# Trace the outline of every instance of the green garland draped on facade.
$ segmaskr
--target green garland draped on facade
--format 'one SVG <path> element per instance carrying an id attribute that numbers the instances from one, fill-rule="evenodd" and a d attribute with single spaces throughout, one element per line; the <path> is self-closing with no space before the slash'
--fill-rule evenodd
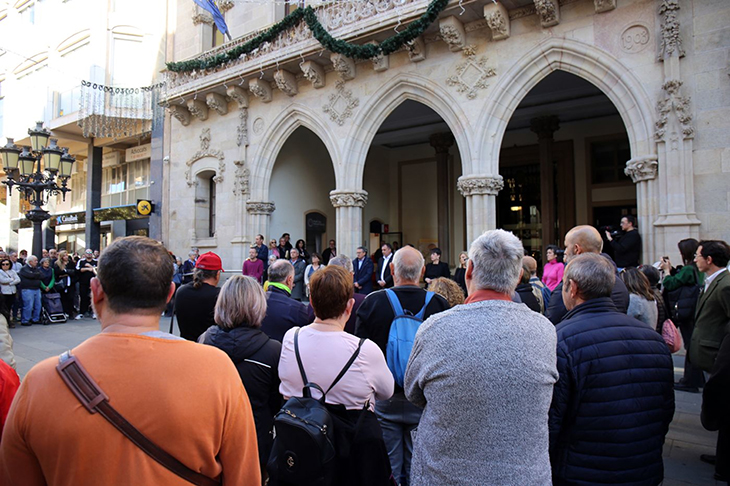
<path id="1" fill-rule="evenodd" d="M 377 45 L 371 44 L 362 45 L 354 44 L 332 37 L 320 23 L 313 8 L 309 6 L 297 9 L 272 27 L 245 43 L 235 47 L 225 52 L 209 58 L 167 63 L 167 70 L 174 72 L 190 72 L 194 70 L 213 69 L 237 59 L 242 55 L 251 53 L 265 43 L 274 41 L 278 35 L 296 26 L 304 20 L 316 40 L 325 48 L 332 52 L 344 55 L 353 59 L 370 59 L 382 55 L 388 55 L 398 50 L 405 44 L 417 38 L 435 21 L 439 14 L 446 6 L 449 0 L 432 0 L 424 14 L 420 18 L 409 24 L 407 28 Z"/>

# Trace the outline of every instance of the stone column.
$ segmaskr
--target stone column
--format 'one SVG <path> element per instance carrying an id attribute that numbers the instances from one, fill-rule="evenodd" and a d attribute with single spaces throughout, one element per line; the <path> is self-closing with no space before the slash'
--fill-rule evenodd
<path id="1" fill-rule="evenodd" d="M 496 196 L 504 186 L 503 178 L 499 175 L 469 175 L 460 177 L 457 183 L 457 188 L 466 199 L 467 240 L 466 245 L 468 249 L 472 242 L 485 231 L 496 228 Z"/>
<path id="2" fill-rule="evenodd" d="M 256 234 L 264 234 L 265 242 L 268 246 L 269 231 L 271 215 L 275 210 L 275 202 L 253 201 L 246 201 L 246 210 L 249 216 L 248 233 L 251 234 L 251 239 L 249 243 L 252 241 Z M 243 258 L 247 257 L 247 251 L 242 256 L 241 262 L 243 262 Z"/>
<path id="3" fill-rule="evenodd" d="M 435 150 L 435 155 L 437 166 L 437 204 L 438 234 L 438 244 L 442 252 L 444 260 L 451 262 L 452 258 L 450 251 L 451 246 L 450 242 L 451 226 L 451 201 L 449 193 L 450 184 L 449 177 L 449 149 L 454 143 L 454 136 L 449 132 L 446 133 L 434 134 L 429 137 L 430 144 Z"/>
<path id="4" fill-rule="evenodd" d="M 653 229 L 651 224 L 657 211 L 657 155 L 633 158 L 627 162 L 624 172 L 629 176 L 636 185 L 637 199 L 637 217 L 639 224 L 639 230 L 642 237 L 642 262 L 649 263 L 656 261 L 655 249 L 656 243 Z"/>
<path id="5" fill-rule="evenodd" d="M 330 199 L 336 210 L 336 240 L 339 254 L 344 254 L 351 258 L 355 258 L 355 251 L 357 247 L 363 245 L 362 222 L 362 209 L 367 203 L 368 192 L 361 190 L 334 190 L 330 192 Z"/>
<path id="6" fill-rule="evenodd" d="M 553 134 L 560 129 L 558 116 L 552 115 L 541 117 L 531 119 L 531 130 L 538 135 L 540 164 L 540 175 L 541 183 L 540 187 L 541 195 L 541 212 L 542 230 L 543 252 L 548 244 L 552 244 L 556 241 L 555 229 L 556 215 L 555 206 L 554 187 L 555 183 L 553 165 L 553 145 L 554 141 Z"/>

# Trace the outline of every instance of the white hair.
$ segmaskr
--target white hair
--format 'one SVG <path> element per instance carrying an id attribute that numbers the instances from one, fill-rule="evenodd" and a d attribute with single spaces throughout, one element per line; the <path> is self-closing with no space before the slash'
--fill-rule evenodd
<path id="1" fill-rule="evenodd" d="M 412 282 L 420 280 L 422 270 L 424 266 L 424 259 L 422 254 L 417 251 L 412 252 L 402 251 L 397 251 L 393 258 L 393 262 L 395 273 L 401 280 Z M 412 257 L 409 255 L 415 255 Z"/>
<path id="2" fill-rule="evenodd" d="M 477 289 L 489 289 L 505 294 L 512 295 L 518 283 L 524 254 L 524 249 L 520 240 L 510 232 L 499 229 L 485 232 L 472 243 L 468 256 L 473 267 L 472 274 L 472 279 Z"/>

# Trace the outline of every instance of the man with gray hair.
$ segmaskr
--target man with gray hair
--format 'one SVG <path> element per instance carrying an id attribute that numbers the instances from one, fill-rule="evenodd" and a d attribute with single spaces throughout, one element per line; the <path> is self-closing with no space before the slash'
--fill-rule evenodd
<path id="1" fill-rule="evenodd" d="M 524 250 L 519 238 L 501 229 L 484 233 L 471 244 L 465 278 L 469 294 L 465 303 L 430 318 L 422 324 L 417 334 L 405 377 L 405 393 L 410 402 L 424 409 L 414 442 L 411 484 L 443 486 L 469 484 L 498 485 L 551 485 L 547 421 L 554 383 L 559 379 L 556 367 L 556 335 L 554 327 L 546 318 L 511 298 L 520 276 Z"/>
<path id="2" fill-rule="evenodd" d="M 405 312 L 416 316 L 426 303 L 427 292 L 421 288 L 419 284 L 425 271 L 423 255 L 413 247 L 405 247 L 394 254 L 390 267 L 395 287 L 391 289 L 377 291 L 368 295 L 358 310 L 355 333 L 358 337 L 369 338 L 377 344 L 387 358 L 387 347 L 391 325 L 395 317 L 395 312 L 388 299 L 387 290 L 392 291 Z M 396 383 L 394 395 L 387 401 L 377 401 L 375 411 L 381 425 L 394 477 L 401 486 L 409 485 L 411 459 L 413 448 L 411 431 L 417 427 L 422 411 L 407 400 L 401 387 Z M 434 295 L 425 307 L 424 319 L 449 308 L 448 302 L 439 295 Z"/>
<path id="3" fill-rule="evenodd" d="M 268 304 L 266 315 L 261 324 L 261 330 L 274 340 L 281 342 L 285 333 L 292 327 L 302 327 L 309 323 L 306 305 L 293 299 L 291 296 L 294 285 L 295 269 L 290 261 L 283 259 L 278 259 L 270 265 L 268 271 L 268 286 L 266 294 Z"/>
<path id="4" fill-rule="evenodd" d="M 35 255 L 31 255 L 26 259 L 26 263 L 18 273 L 21 280 L 20 286 L 23 304 L 21 322 L 22 327 L 40 323 L 41 311 L 41 281 L 42 277 L 38 263 L 38 259 Z"/>
<path id="5" fill-rule="evenodd" d="M 611 297 L 616 277 L 613 263 L 599 254 L 587 253 L 571 258 L 564 272 L 562 294 L 568 312 L 557 327 L 557 365 L 560 377 L 555 387 L 549 416 L 550 450 L 554 484 L 590 484 L 657 485 L 663 480 L 662 448 L 674 411 L 673 364 L 671 355 L 660 334 L 616 309 Z"/>

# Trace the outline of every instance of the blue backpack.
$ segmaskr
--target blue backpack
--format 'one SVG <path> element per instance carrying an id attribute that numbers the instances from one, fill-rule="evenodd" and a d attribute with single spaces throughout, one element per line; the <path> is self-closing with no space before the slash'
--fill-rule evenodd
<path id="1" fill-rule="evenodd" d="M 423 321 L 426 309 L 434 295 L 434 292 L 427 292 L 424 305 L 420 311 L 415 315 L 403 309 L 397 296 L 394 291 L 390 289 L 386 289 L 386 294 L 390 302 L 395 316 L 391 324 L 386 349 L 386 358 L 388 367 L 393 375 L 396 383 L 403 388 L 405 372 L 412 349 L 416 333 L 418 329 Z"/>

